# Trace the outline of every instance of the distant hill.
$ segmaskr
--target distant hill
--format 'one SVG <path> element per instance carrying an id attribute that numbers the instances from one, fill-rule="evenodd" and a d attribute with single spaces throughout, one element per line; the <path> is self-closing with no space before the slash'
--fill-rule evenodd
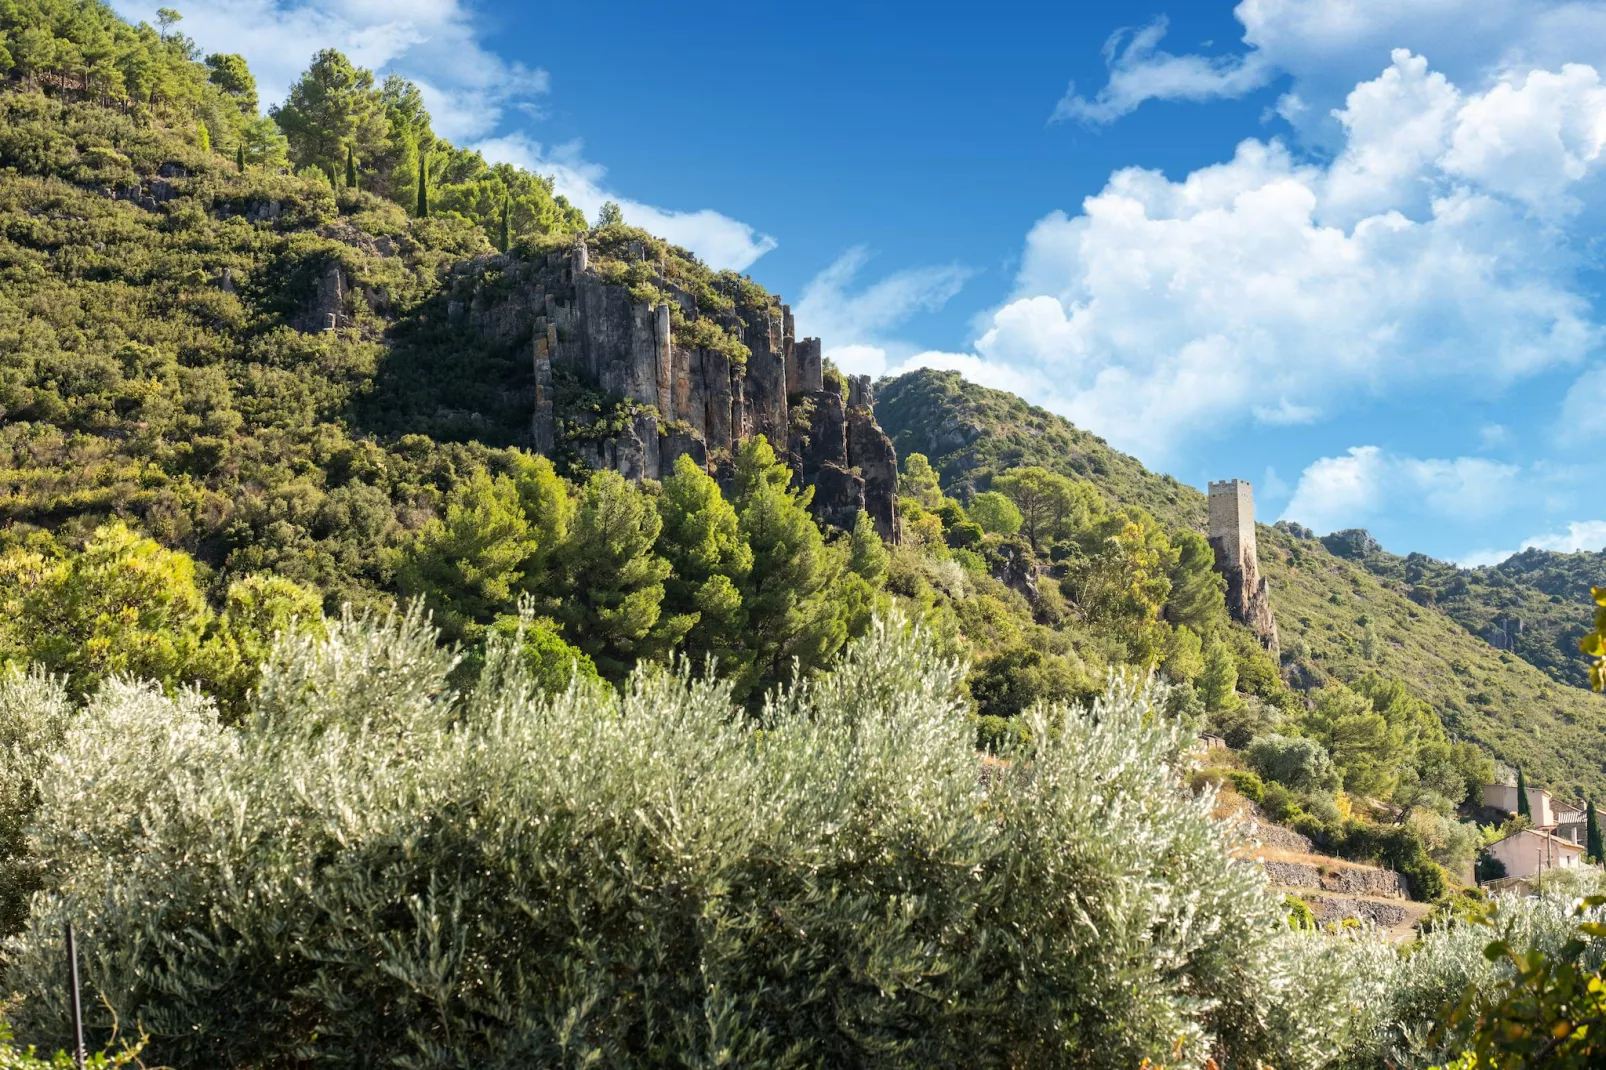
<path id="1" fill-rule="evenodd" d="M 958 372 L 923 369 L 880 382 L 876 389 L 876 415 L 883 428 L 891 436 L 900 457 L 915 452 L 926 454 L 949 492 L 963 498 L 986 487 L 994 475 L 1014 466 L 1037 465 L 1070 477 L 1089 480 L 1117 504 L 1139 504 L 1164 522 L 1204 529 L 1207 504 L 1204 494 L 1166 474 L 1150 472 L 1139 461 L 1110 447 L 1105 440 L 1011 394 L 965 381 Z"/>
<path id="2" fill-rule="evenodd" d="M 1606 584 L 1606 552 L 1561 553 L 1530 548 L 1498 564 L 1469 569 L 1414 553 L 1402 557 L 1382 550 L 1362 532 L 1340 532 L 1323 540 L 1331 550 L 1350 558 L 1420 605 L 1435 607 L 1495 648 L 1510 651 L 1568 687 L 1587 687 L 1587 671 L 1578 653 L 1577 640 L 1591 628 L 1590 586 Z"/>
<path id="3" fill-rule="evenodd" d="M 1373 670 L 1398 677 L 1438 710 L 1448 729 L 1527 771 L 1530 779 L 1567 795 L 1606 794 L 1606 699 L 1575 685 L 1585 679 L 1583 660 L 1573 645 L 1589 618 L 1587 581 L 1602 555 L 1525 552 L 1494 568 L 1466 570 L 1419 555 L 1403 558 L 1384 553 L 1362 533 L 1322 541 L 1288 525 L 1259 525 L 1260 567 L 1269 578 L 1282 644 L 1284 677 L 1307 692 L 1331 678 L 1348 683 Z M 954 372 L 921 370 L 883 381 L 877 388 L 877 417 L 901 453 L 926 452 L 948 491 L 962 498 L 987 487 L 995 472 L 1030 463 L 1089 480 L 1114 502 L 1141 505 L 1164 520 L 1205 529 L 1206 495 L 1166 475 L 1154 473 L 1096 436 L 1013 395 L 970 383 Z M 1482 637 L 1502 614 L 1523 620 L 1515 651 L 1497 649 Z"/>

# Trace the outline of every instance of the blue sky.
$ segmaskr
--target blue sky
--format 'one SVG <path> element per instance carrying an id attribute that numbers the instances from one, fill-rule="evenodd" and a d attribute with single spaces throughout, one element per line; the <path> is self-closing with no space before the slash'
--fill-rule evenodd
<path id="1" fill-rule="evenodd" d="M 836 4 L 526 5 L 469 0 L 214 0 L 186 11 L 182 27 L 205 49 L 245 53 L 272 102 L 320 46 L 335 46 L 378 70 L 397 70 L 423 85 L 441 134 L 548 173 L 585 209 L 614 197 L 632 220 L 779 290 L 842 366 L 877 373 L 921 365 L 952 367 L 1065 414 L 1151 465 L 1196 485 L 1233 475 L 1254 481 L 1261 520 L 1286 516 L 1322 531 L 1364 525 L 1391 550 L 1483 563 L 1530 544 L 1559 549 L 1606 547 L 1606 502 L 1595 490 L 1606 412 L 1600 244 L 1606 193 L 1606 2 L 1524 0 L 1265 0 L 1117 5 Z M 155 5 L 113 0 L 125 15 L 150 18 Z"/>

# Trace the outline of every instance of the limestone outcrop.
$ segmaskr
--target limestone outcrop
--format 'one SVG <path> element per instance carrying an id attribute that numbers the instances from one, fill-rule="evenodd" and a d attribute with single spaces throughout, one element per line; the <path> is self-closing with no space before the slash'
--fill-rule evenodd
<path id="1" fill-rule="evenodd" d="M 874 420 L 869 380 L 827 375 L 820 339 L 796 338 L 790 307 L 752 287 L 732 297 L 733 308 L 714 307 L 670 278 L 639 243 L 632 243 L 625 259 L 597 263 L 582 239 L 568 250 L 531 260 L 497 256 L 495 285 L 482 280 L 449 307 L 452 320 L 506 345 L 530 345 L 534 385 L 532 437 L 537 449 L 550 455 L 568 452 L 591 467 L 615 469 L 630 478 L 663 478 L 682 454 L 718 474 L 745 440 L 762 433 L 814 491 L 813 508 L 822 521 L 846 529 L 865 510 L 885 540 L 898 541 L 896 450 Z"/>
<path id="2" fill-rule="evenodd" d="M 354 322 L 346 309 L 346 301 L 349 285 L 341 265 L 333 260 L 322 265 L 316 281 L 313 295 L 292 323 L 294 328 L 307 334 L 350 327 Z"/>
<path id="3" fill-rule="evenodd" d="M 1525 626 L 1523 620 L 1519 617 L 1502 613 L 1495 616 L 1481 635 L 1495 649 L 1505 651 L 1515 651 L 1518 637 L 1523 634 Z"/>
<path id="4" fill-rule="evenodd" d="M 1210 483 L 1208 489 L 1209 515 L 1209 542 L 1214 553 L 1216 567 L 1226 580 L 1226 604 L 1232 617 L 1249 628 L 1275 657 L 1280 647 L 1266 579 L 1258 572 L 1258 557 L 1251 485 L 1247 481 L 1235 480 Z"/>

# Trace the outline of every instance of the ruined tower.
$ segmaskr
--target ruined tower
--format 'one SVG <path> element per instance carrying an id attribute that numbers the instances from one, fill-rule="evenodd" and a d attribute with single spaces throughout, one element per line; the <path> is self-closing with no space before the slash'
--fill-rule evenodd
<path id="1" fill-rule="evenodd" d="M 1208 489 L 1209 513 L 1209 542 L 1214 553 L 1216 567 L 1226 580 L 1226 604 L 1233 619 L 1249 627 L 1274 656 L 1278 653 L 1278 638 L 1266 580 L 1259 575 L 1252 488 L 1248 481 L 1234 480 L 1210 483 Z"/>

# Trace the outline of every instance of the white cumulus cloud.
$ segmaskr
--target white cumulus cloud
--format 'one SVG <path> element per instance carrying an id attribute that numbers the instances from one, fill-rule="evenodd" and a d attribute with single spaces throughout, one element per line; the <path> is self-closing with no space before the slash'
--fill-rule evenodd
<path id="1" fill-rule="evenodd" d="M 1606 124 L 1606 100 L 1592 68 L 1515 75 L 1479 93 L 1464 93 L 1415 54 L 1396 50 L 1382 74 L 1353 88 L 1336 115 L 1345 139 L 1327 163 L 1302 159 L 1278 141 L 1244 140 L 1231 159 L 1172 180 L 1157 171 L 1122 169 L 1074 215 L 1056 211 L 1029 232 L 1013 298 L 986 319 L 972 356 L 1030 383 L 1029 396 L 1156 464 L 1199 435 L 1223 434 L 1248 420 L 1297 424 L 1335 415 L 1362 397 L 1422 390 L 1487 397 L 1540 370 L 1581 362 L 1602 338 L 1588 296 L 1580 289 L 1573 231 L 1587 231 L 1601 169 L 1596 131 Z"/>
<path id="2" fill-rule="evenodd" d="M 1281 517 L 1324 532 L 1366 525 L 1377 518 L 1412 514 L 1462 522 L 1482 521 L 1512 510 L 1528 500 L 1520 467 L 1479 458 L 1424 459 L 1394 454 L 1374 445 L 1351 447 L 1344 455 L 1319 459 L 1305 468 Z"/>

